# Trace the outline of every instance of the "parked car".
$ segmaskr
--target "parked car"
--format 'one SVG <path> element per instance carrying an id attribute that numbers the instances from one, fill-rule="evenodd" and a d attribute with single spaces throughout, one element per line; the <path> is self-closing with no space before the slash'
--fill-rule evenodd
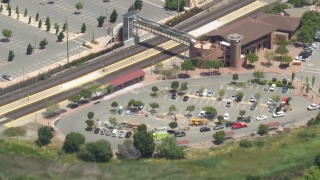
<path id="1" fill-rule="evenodd" d="M 275 112 L 272 117 L 275 118 L 281 117 L 285 116 L 285 113 L 282 111 L 278 111 L 280 112 Z"/>
<path id="2" fill-rule="evenodd" d="M 210 131 L 212 130 L 208 127 L 201 127 L 200 130 L 200 132 L 205 132 Z"/>
<path id="3" fill-rule="evenodd" d="M 54 1 L 52 0 L 50 0 L 46 3 L 49 4 L 54 4 Z"/>
<path id="4" fill-rule="evenodd" d="M 200 95 L 200 91 L 198 90 L 196 90 L 195 93 L 196 96 L 199 96 Z"/>
<path id="5" fill-rule="evenodd" d="M 257 106 L 257 104 L 259 103 L 255 102 L 251 105 L 250 110 L 255 110 Z"/>
<path id="6" fill-rule="evenodd" d="M 183 98 L 183 102 L 184 100 L 185 102 L 189 100 L 189 96 L 184 96 Z"/>
<path id="7" fill-rule="evenodd" d="M 110 129 L 107 129 L 105 134 L 106 136 L 110 136 L 112 132 Z"/>
<path id="8" fill-rule="evenodd" d="M 212 97 L 213 95 L 213 91 L 208 91 L 207 96 L 208 97 Z"/>
<path id="9" fill-rule="evenodd" d="M 128 131 L 125 136 L 125 138 L 130 138 L 132 134 L 132 132 L 130 131 Z"/>
<path id="10" fill-rule="evenodd" d="M 243 122 L 238 122 L 234 124 L 230 127 L 233 129 L 233 130 L 242 128 L 247 127 L 247 124 Z"/>
<path id="11" fill-rule="evenodd" d="M 118 130 L 114 129 L 111 134 L 111 137 L 117 137 L 119 132 Z"/>
<path id="12" fill-rule="evenodd" d="M 171 98 L 172 99 L 176 99 L 177 97 L 177 93 L 172 93 Z"/>
<path id="13" fill-rule="evenodd" d="M 214 127 L 213 130 L 215 130 L 224 129 L 224 125 L 218 125 Z"/>
<path id="14" fill-rule="evenodd" d="M 316 110 L 320 108 L 320 105 L 318 104 L 313 103 L 306 108 L 309 110 Z"/>
<path id="15" fill-rule="evenodd" d="M 100 130 L 100 128 L 95 128 L 94 133 L 95 134 L 99 134 Z"/>
<path id="16" fill-rule="evenodd" d="M 118 134 L 119 139 L 120 138 L 123 138 L 124 137 L 126 133 L 124 131 L 120 131 Z"/>
<path id="17" fill-rule="evenodd" d="M 282 111 L 282 107 L 281 106 L 277 106 L 279 107 L 276 107 L 275 112 L 277 112 Z"/>
<path id="18" fill-rule="evenodd" d="M 5 74 L 1 77 L 6 80 L 11 81 L 13 80 L 12 76 L 8 74 Z"/>
<path id="19" fill-rule="evenodd" d="M 289 88 L 287 87 L 289 86 L 284 86 L 282 89 L 282 93 L 287 93 Z"/>
<path id="20" fill-rule="evenodd" d="M 251 121 L 251 116 L 247 116 L 249 117 L 242 117 L 238 119 L 238 121 L 248 123 L 252 122 Z"/>
<path id="21" fill-rule="evenodd" d="M 267 104 L 268 105 L 270 105 L 274 103 L 275 102 L 271 99 L 268 99 Z"/>
<path id="22" fill-rule="evenodd" d="M 183 131 L 177 131 L 179 132 L 175 132 L 174 136 L 177 137 L 182 137 L 186 136 L 186 133 Z"/>
<path id="23" fill-rule="evenodd" d="M 142 104 L 139 108 L 139 109 L 143 109 L 145 106 L 145 104 Z"/>
<path id="24" fill-rule="evenodd" d="M 230 114 L 229 113 L 225 113 L 223 117 L 224 117 L 224 120 L 229 120 L 230 116 Z"/>
<path id="25" fill-rule="evenodd" d="M 260 121 L 261 120 L 267 120 L 267 115 L 260 115 L 259 118 L 258 116 L 256 120 Z"/>
<path id="26" fill-rule="evenodd" d="M 277 105 L 273 104 L 269 106 L 269 112 L 271 113 L 275 111 L 273 110 L 277 107 L 275 106 Z"/>
<path id="27" fill-rule="evenodd" d="M 235 124 L 237 123 L 235 122 L 227 122 L 225 125 L 225 127 L 230 127 Z"/>
<path id="28" fill-rule="evenodd" d="M 269 91 L 270 85 L 265 85 L 264 88 L 265 91 Z"/>
<path id="29" fill-rule="evenodd" d="M 273 84 L 271 85 L 269 90 L 271 91 L 275 91 L 277 87 L 276 84 Z"/>
<path id="30" fill-rule="evenodd" d="M 206 117 L 206 112 L 205 111 L 201 111 L 198 116 L 199 118 L 203 118 Z"/>
<path id="31" fill-rule="evenodd" d="M 232 105 L 233 100 L 228 100 L 226 104 L 226 107 L 231 107 Z"/>
<path id="32" fill-rule="evenodd" d="M 202 96 L 207 96 L 208 90 L 209 89 L 204 89 L 204 91 L 199 95 Z"/>
<path id="33" fill-rule="evenodd" d="M 255 102 L 256 100 L 257 99 L 253 96 L 251 96 L 249 101 L 251 102 Z"/>
<path id="34" fill-rule="evenodd" d="M 101 129 L 100 134 L 101 135 L 105 135 L 106 131 L 106 129 Z"/>
<path id="35" fill-rule="evenodd" d="M 235 100 L 237 99 L 236 95 L 232 95 L 230 99 L 234 101 Z"/>

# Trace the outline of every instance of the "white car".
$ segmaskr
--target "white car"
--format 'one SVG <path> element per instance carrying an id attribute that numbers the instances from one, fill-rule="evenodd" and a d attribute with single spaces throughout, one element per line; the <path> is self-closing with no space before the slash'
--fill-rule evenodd
<path id="1" fill-rule="evenodd" d="M 197 96 L 201 95 L 200 94 L 200 91 L 198 90 L 196 90 L 194 94 Z"/>
<path id="2" fill-rule="evenodd" d="M 269 99 L 267 103 L 267 105 L 273 104 L 275 102 L 271 99 Z"/>
<path id="3" fill-rule="evenodd" d="M 280 112 L 275 112 L 272 117 L 275 118 L 281 117 L 285 116 L 285 113 L 282 111 L 278 111 Z"/>
<path id="4" fill-rule="evenodd" d="M 120 131 L 118 135 L 119 138 L 123 138 L 124 137 L 126 133 L 124 131 Z"/>
<path id="5" fill-rule="evenodd" d="M 255 102 L 256 100 L 257 99 L 253 96 L 251 96 L 249 101 L 251 102 Z"/>
<path id="6" fill-rule="evenodd" d="M 206 112 L 205 111 L 201 111 L 198 116 L 199 118 L 203 118 L 206 117 Z"/>
<path id="7" fill-rule="evenodd" d="M 207 97 L 212 97 L 213 95 L 213 91 L 209 91 L 207 94 Z"/>
<path id="8" fill-rule="evenodd" d="M 277 87 L 276 88 L 276 84 L 273 84 L 271 85 L 269 90 L 271 91 L 275 91 Z"/>
<path id="9" fill-rule="evenodd" d="M 235 99 L 236 101 L 236 95 L 232 95 L 230 99 L 234 101 Z"/>
<path id="10" fill-rule="evenodd" d="M 225 113 L 223 117 L 224 117 L 224 120 L 229 120 L 230 116 L 230 114 L 229 113 Z"/>
<path id="11" fill-rule="evenodd" d="M 231 107 L 232 105 L 233 100 L 228 100 L 226 104 L 226 107 Z"/>
<path id="12" fill-rule="evenodd" d="M 318 104 L 313 103 L 306 108 L 309 110 L 315 110 L 320 108 L 320 105 Z"/>
<path id="13" fill-rule="evenodd" d="M 258 117 L 255 119 L 259 121 L 262 120 L 266 120 L 267 119 L 267 115 L 262 115 Z"/>
<path id="14" fill-rule="evenodd" d="M 114 129 L 111 134 L 111 137 L 117 137 L 119 132 L 118 130 Z"/>

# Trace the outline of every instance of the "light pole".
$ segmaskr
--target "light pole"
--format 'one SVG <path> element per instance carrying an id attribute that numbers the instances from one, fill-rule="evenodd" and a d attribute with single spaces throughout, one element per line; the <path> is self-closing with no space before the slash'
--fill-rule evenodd
<path id="1" fill-rule="evenodd" d="M 180 1 L 178 0 L 178 17 L 179 15 L 179 11 Z"/>
<path id="2" fill-rule="evenodd" d="M 107 19 L 108 13 L 108 8 L 106 8 L 106 25 L 108 25 L 108 17 Z"/>

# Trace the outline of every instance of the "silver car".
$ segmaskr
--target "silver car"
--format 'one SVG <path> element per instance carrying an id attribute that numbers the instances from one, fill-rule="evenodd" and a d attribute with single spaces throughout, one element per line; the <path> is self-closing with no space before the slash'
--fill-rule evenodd
<path id="1" fill-rule="evenodd" d="M 265 91 L 269 91 L 270 87 L 270 85 L 265 85 L 264 88 Z"/>
<path id="2" fill-rule="evenodd" d="M 207 96 L 208 97 L 212 97 L 213 95 L 213 91 L 208 91 Z"/>
<path id="3" fill-rule="evenodd" d="M 13 80 L 12 76 L 8 74 L 5 74 L 1 77 L 6 80 L 11 81 Z"/>

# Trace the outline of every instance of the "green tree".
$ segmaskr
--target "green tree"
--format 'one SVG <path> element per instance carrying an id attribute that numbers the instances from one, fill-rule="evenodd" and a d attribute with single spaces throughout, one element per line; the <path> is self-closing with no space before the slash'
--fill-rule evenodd
<path id="1" fill-rule="evenodd" d="M 318 167 L 316 166 L 311 166 L 310 168 L 306 170 L 303 174 L 303 180 L 320 180 L 320 171 Z"/>
<path id="2" fill-rule="evenodd" d="M 169 127 L 172 129 L 174 129 L 178 127 L 178 123 L 175 121 L 169 123 Z"/>
<path id="3" fill-rule="evenodd" d="M 319 168 L 320 168 L 320 153 L 318 153 L 315 157 L 313 163 L 313 164 Z"/>
<path id="4" fill-rule="evenodd" d="M 118 125 L 117 124 L 117 118 L 113 117 L 109 117 L 109 121 L 111 125 L 112 124 L 114 126 Z"/>
<path id="5" fill-rule="evenodd" d="M 89 84 L 86 89 L 92 93 L 90 94 L 93 94 L 97 92 L 97 90 L 98 92 L 101 86 L 99 83 L 93 82 Z"/>
<path id="6" fill-rule="evenodd" d="M 211 69 L 214 68 L 214 61 L 208 60 L 204 61 L 202 68 L 203 67 L 204 69 L 208 69 L 210 75 L 211 72 Z"/>
<path id="7" fill-rule="evenodd" d="M 143 6 L 143 1 L 141 0 L 135 0 L 134 5 L 135 10 L 141 10 Z"/>
<path id="8" fill-rule="evenodd" d="M 260 124 L 258 128 L 258 134 L 263 135 L 268 134 L 269 128 L 269 126 L 265 124 Z"/>
<path id="9" fill-rule="evenodd" d="M 111 144 L 105 140 L 104 139 L 94 142 L 90 142 L 80 147 L 79 157 L 85 161 L 96 162 L 102 163 L 109 162 L 110 160 L 113 156 L 113 152 L 111 148 Z"/>
<path id="10" fill-rule="evenodd" d="M 175 105 L 171 105 L 168 110 L 169 110 L 170 113 L 177 111 L 177 109 Z"/>
<path id="11" fill-rule="evenodd" d="M 113 84 L 108 84 L 107 89 L 108 91 L 112 93 L 114 88 Z"/>
<path id="12" fill-rule="evenodd" d="M 239 115 L 243 117 L 246 113 L 246 111 L 244 110 L 239 110 Z"/>
<path id="13" fill-rule="evenodd" d="M 51 24 L 50 19 L 51 18 L 47 17 L 45 23 L 45 25 Z"/>
<path id="14" fill-rule="evenodd" d="M 297 36 L 297 40 L 303 43 L 303 44 L 308 43 L 312 43 L 313 41 L 313 37 L 315 37 L 311 35 L 316 33 L 313 33 L 314 30 L 309 26 L 302 26 L 299 30 Z"/>
<path id="15" fill-rule="evenodd" d="M 220 70 L 220 68 L 225 66 L 225 64 L 223 60 L 217 60 L 219 61 L 215 61 L 214 64 L 214 69 L 218 69 L 219 72 Z"/>
<path id="16" fill-rule="evenodd" d="M 83 23 L 81 29 L 81 33 L 85 33 L 86 31 L 86 27 L 85 23 Z"/>
<path id="17" fill-rule="evenodd" d="M 179 88 L 180 84 L 179 85 L 179 81 L 173 81 L 171 84 L 171 88 L 175 90 Z"/>
<path id="18" fill-rule="evenodd" d="M 91 130 L 94 125 L 94 120 L 90 119 L 85 121 L 87 125 L 87 129 L 88 128 Z"/>
<path id="19" fill-rule="evenodd" d="M 63 150 L 67 153 L 72 153 L 80 151 L 80 146 L 84 144 L 85 144 L 85 137 L 81 134 L 77 132 L 72 132 L 68 134 L 67 134 L 65 138 L 65 140 L 63 146 Z"/>
<path id="20" fill-rule="evenodd" d="M 255 100 L 259 100 L 261 98 L 261 94 L 259 93 L 257 93 L 253 96 L 257 99 Z"/>
<path id="21" fill-rule="evenodd" d="M 114 101 L 115 102 L 112 102 L 111 106 L 115 109 L 117 106 L 118 108 L 118 103 Z"/>
<path id="22" fill-rule="evenodd" d="M 24 12 L 24 17 L 28 16 L 27 15 L 28 11 L 26 8 Z"/>
<path id="23" fill-rule="evenodd" d="M 38 28 L 41 28 L 42 26 L 42 20 L 40 18 L 40 21 L 38 23 Z"/>
<path id="24" fill-rule="evenodd" d="M 12 11 L 10 6 L 8 9 L 8 16 L 11 16 Z"/>
<path id="25" fill-rule="evenodd" d="M 288 48 L 287 50 L 286 46 L 278 46 L 275 51 L 275 53 L 280 55 L 280 59 L 282 59 L 282 56 L 289 53 Z"/>
<path id="26" fill-rule="evenodd" d="M 308 94 L 310 90 L 310 86 L 308 82 L 306 88 L 306 94 Z"/>
<path id="27" fill-rule="evenodd" d="M 159 108 L 159 104 L 155 102 L 150 103 L 149 105 L 153 110 Z"/>
<path id="28" fill-rule="evenodd" d="M 134 147 L 138 149 L 143 157 L 151 157 L 154 152 L 156 145 L 154 142 L 154 140 L 152 134 L 147 132 L 148 131 L 143 130 L 141 131 L 139 131 L 133 135 L 134 143 Z"/>
<path id="29" fill-rule="evenodd" d="M 12 31 L 7 29 L 3 29 L 2 33 L 4 37 L 6 37 L 8 41 L 10 37 L 11 39 L 12 34 Z"/>
<path id="30" fill-rule="evenodd" d="M 201 109 L 204 111 L 205 111 L 206 115 L 211 116 L 216 116 L 217 115 L 217 111 L 214 107 L 210 106 L 206 106 Z"/>
<path id="31" fill-rule="evenodd" d="M 186 2 L 181 0 L 177 1 L 179 0 L 165 0 L 166 4 L 166 8 L 167 7 L 172 10 L 178 10 L 178 6 L 179 6 L 179 10 L 180 12 L 183 11 L 186 4 Z"/>
<path id="32" fill-rule="evenodd" d="M 101 15 L 101 16 L 97 18 L 98 23 L 98 27 L 102 27 L 106 18 L 106 17 Z"/>
<path id="33" fill-rule="evenodd" d="M 139 150 L 134 147 L 133 142 L 131 139 L 127 139 L 129 140 L 125 140 L 123 144 L 119 144 L 118 147 L 118 152 L 120 156 L 121 159 L 130 159 L 128 160 L 139 159 L 141 156 L 141 152 L 140 154 Z"/>
<path id="34" fill-rule="evenodd" d="M 295 78 L 296 74 L 295 72 L 292 72 L 291 77 L 291 81 L 293 82 Z"/>
<path id="35" fill-rule="evenodd" d="M 37 13 L 36 16 L 35 21 L 38 21 L 39 19 L 39 13 Z"/>
<path id="36" fill-rule="evenodd" d="M 19 8 L 20 7 L 16 6 L 16 10 L 15 13 L 18 13 L 19 12 Z"/>
<path id="37" fill-rule="evenodd" d="M 83 4 L 80 2 L 78 2 L 75 6 L 78 11 L 79 12 L 76 12 L 80 14 L 80 10 L 83 9 Z"/>
<path id="38" fill-rule="evenodd" d="M 113 23 L 116 22 L 118 15 L 117 11 L 115 10 L 117 9 L 114 9 L 110 16 L 109 21 Z"/>
<path id="39" fill-rule="evenodd" d="M 159 90 L 157 86 L 153 86 L 152 89 L 153 93 L 156 94 L 157 94 L 157 93 Z"/>
<path id="40" fill-rule="evenodd" d="M 244 96 L 244 93 L 243 92 L 239 92 L 235 95 L 238 101 L 241 101 Z"/>
<path id="41" fill-rule="evenodd" d="M 275 58 L 275 53 L 272 51 L 266 51 L 264 54 L 265 59 L 268 61 L 268 66 L 271 66 L 271 60 L 274 60 Z"/>
<path id="42" fill-rule="evenodd" d="M 45 49 L 45 48 L 48 43 L 48 42 L 45 37 L 42 41 L 41 40 L 39 45 L 41 49 Z"/>
<path id="43" fill-rule="evenodd" d="M 311 83 L 312 87 L 312 89 L 315 83 L 315 76 L 313 74 L 312 81 L 312 85 Z"/>
<path id="44" fill-rule="evenodd" d="M 307 85 L 309 82 L 309 78 L 310 77 L 306 76 L 306 81 Z"/>
<path id="45" fill-rule="evenodd" d="M 56 31 L 55 34 L 57 35 L 59 32 L 59 27 L 58 23 L 55 23 L 54 27 Z"/>
<path id="46" fill-rule="evenodd" d="M 38 132 L 38 136 L 37 143 L 40 147 L 43 146 L 44 146 L 50 143 L 52 138 L 53 138 L 53 135 L 52 128 L 48 126 L 43 126 L 39 128 L 37 134 Z"/>
<path id="47" fill-rule="evenodd" d="M 164 77 L 164 79 L 167 77 L 171 76 L 173 73 L 171 70 L 165 69 L 161 71 L 161 73 Z"/>
<path id="48" fill-rule="evenodd" d="M 271 99 L 276 103 L 280 101 L 280 96 L 278 95 L 272 95 L 270 99 Z"/>
<path id="49" fill-rule="evenodd" d="M 4 11 L 3 10 L 3 5 L 1 3 L 0 8 L 0 12 Z"/>
<path id="50" fill-rule="evenodd" d="M 196 110 L 194 109 L 196 108 L 195 105 L 191 105 L 186 107 L 186 111 L 188 111 L 190 113 Z"/>
<path id="51" fill-rule="evenodd" d="M 140 124 L 142 125 L 138 126 L 137 131 L 139 132 L 143 132 L 141 131 L 147 132 L 147 126 L 144 124 Z"/>
<path id="52" fill-rule="evenodd" d="M 288 64 L 293 61 L 293 59 L 290 55 L 286 54 L 281 57 L 281 62 L 283 63 L 287 63 Z"/>
<path id="53" fill-rule="evenodd" d="M 157 146 L 157 152 L 167 159 L 173 160 L 176 159 L 181 159 L 185 158 L 186 154 L 183 149 L 183 148 L 177 145 L 177 140 L 173 137 L 167 137 L 163 139 L 161 144 Z"/>
<path id="54" fill-rule="evenodd" d="M 20 12 L 18 12 L 17 15 L 17 19 L 19 19 Z"/>
<path id="55" fill-rule="evenodd" d="M 95 114 L 93 114 L 95 113 L 91 111 L 87 113 L 87 117 L 89 120 L 93 119 Z"/>
<path id="56" fill-rule="evenodd" d="M 64 23 L 62 28 L 62 32 L 65 32 L 67 28 L 67 23 Z"/>
<path id="57" fill-rule="evenodd" d="M 9 62 L 13 61 L 13 60 L 15 56 L 14 52 L 11 50 L 10 49 L 8 57 L 8 61 L 11 61 Z"/>
<path id="58" fill-rule="evenodd" d="M 218 115 L 217 118 L 219 122 L 220 125 L 224 119 L 225 118 L 221 115 Z"/>
<path id="59" fill-rule="evenodd" d="M 182 63 L 181 64 L 181 70 L 186 71 L 186 74 L 188 74 L 188 71 L 194 70 L 195 67 L 194 66 L 190 60 L 187 60 Z"/>
<path id="60" fill-rule="evenodd" d="M 221 99 L 225 96 L 225 91 L 223 89 L 218 92 L 219 96 L 220 100 Z"/>
<path id="61" fill-rule="evenodd" d="M 254 70 L 253 75 L 257 80 L 260 79 L 264 78 L 265 77 L 265 73 L 263 71 L 257 70 L 259 71 L 255 71 Z"/>
<path id="62" fill-rule="evenodd" d="M 58 41 L 58 42 L 62 42 L 65 37 L 64 33 L 62 32 L 64 31 L 60 32 L 58 36 L 57 35 Z"/>
<path id="63" fill-rule="evenodd" d="M 48 116 L 46 117 L 54 115 L 60 112 L 61 111 L 61 107 L 60 104 L 59 104 L 55 101 L 47 101 L 46 104 L 46 111 L 44 112 L 45 116 Z"/>
<path id="64" fill-rule="evenodd" d="M 85 99 L 87 99 L 91 97 L 92 95 L 91 91 L 87 90 L 88 89 L 84 89 L 80 91 L 80 96 Z"/>
<path id="65" fill-rule="evenodd" d="M 165 65 L 161 62 L 159 62 L 154 65 L 156 73 L 157 72 L 161 72 L 163 70 L 164 66 Z"/>
<path id="66" fill-rule="evenodd" d="M 185 82 L 180 84 L 180 90 L 183 91 L 189 90 L 188 89 L 188 82 Z"/>
<path id="67" fill-rule="evenodd" d="M 133 107 L 138 108 L 144 105 L 144 103 L 143 102 L 139 100 L 135 100 L 132 105 Z"/>
<path id="68" fill-rule="evenodd" d="M 32 23 L 31 22 L 31 16 L 29 16 L 28 24 Z"/>
<path id="69" fill-rule="evenodd" d="M 136 10 L 135 9 L 134 5 L 132 5 L 128 8 L 128 12 L 132 11 Z"/>
<path id="70" fill-rule="evenodd" d="M 79 103 L 79 102 L 81 98 L 82 97 L 78 94 L 74 95 L 73 95 L 68 98 L 68 101 L 71 102 L 75 104 Z"/>
<path id="71" fill-rule="evenodd" d="M 234 73 L 232 77 L 233 81 L 237 81 L 239 78 L 238 74 L 236 73 Z"/>
<path id="72" fill-rule="evenodd" d="M 256 54 L 252 53 L 251 54 L 247 54 L 246 57 L 246 58 L 249 62 L 252 66 L 253 64 L 254 63 L 256 62 L 259 61 L 259 58 Z"/>
<path id="73" fill-rule="evenodd" d="M 51 26 L 50 22 L 46 24 L 46 31 L 50 31 L 51 27 Z"/>
<path id="74" fill-rule="evenodd" d="M 225 131 L 216 131 L 214 135 L 213 133 L 213 137 L 218 144 L 224 143 L 223 142 L 224 140 L 226 135 Z"/>
<path id="75" fill-rule="evenodd" d="M 29 55 L 33 53 L 34 48 L 29 42 L 27 49 L 26 54 Z"/>

